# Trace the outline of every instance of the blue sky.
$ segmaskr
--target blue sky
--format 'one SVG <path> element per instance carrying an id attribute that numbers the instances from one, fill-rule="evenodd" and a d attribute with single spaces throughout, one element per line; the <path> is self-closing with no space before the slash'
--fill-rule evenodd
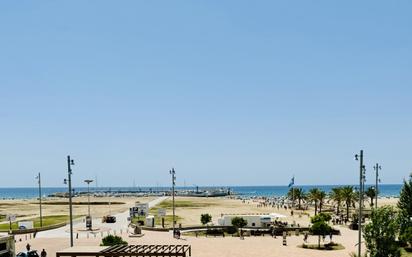
<path id="1" fill-rule="evenodd" d="M 410 1 L 256 1 L 9 1 L 0 3 L 0 171 L 2 175 L 0 186 L 35 186 L 35 173 L 41 172 L 45 186 L 61 186 L 66 173 L 66 157 L 69 153 L 76 161 L 73 180 L 78 187 L 83 179 L 97 176 L 101 186 L 131 186 L 134 178 L 137 185 L 169 185 L 169 168 L 175 167 L 179 184 L 216 185 L 287 185 L 293 173 L 297 184 L 326 184 L 357 183 L 357 164 L 352 155 L 364 148 L 369 182 L 371 182 L 374 162 L 382 163 L 382 183 L 400 183 L 412 170 L 412 21 Z"/>

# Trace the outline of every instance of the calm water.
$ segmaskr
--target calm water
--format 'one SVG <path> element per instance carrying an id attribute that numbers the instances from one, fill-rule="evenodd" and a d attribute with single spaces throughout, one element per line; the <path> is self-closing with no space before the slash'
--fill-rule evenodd
<path id="1" fill-rule="evenodd" d="M 238 194 L 248 196 L 282 196 L 286 194 L 288 190 L 288 186 L 233 186 L 229 188 Z M 36 198 L 38 195 L 38 188 L 23 188 L 0 188 L 0 199 L 21 199 Z M 380 196 L 399 196 L 402 185 L 400 184 L 387 184 L 383 185 L 380 185 Z M 115 191 L 139 191 L 139 189 L 146 191 L 151 189 L 156 190 L 169 190 L 169 188 L 163 187 L 143 187 L 139 188 L 121 187 L 113 187 L 111 188 L 98 188 L 98 191 L 106 191 L 110 190 Z M 42 189 L 42 195 L 46 196 L 58 192 L 67 192 L 67 188 L 46 187 Z M 328 192 L 337 185 L 311 185 L 309 186 L 295 186 L 303 188 L 306 191 L 316 187 Z M 77 191 L 87 191 L 87 188 L 80 187 L 74 189 Z M 192 187 L 177 187 L 177 189 L 195 189 Z M 199 187 L 200 190 L 205 189 L 210 189 L 215 187 Z M 91 188 L 92 191 L 96 189 Z"/>

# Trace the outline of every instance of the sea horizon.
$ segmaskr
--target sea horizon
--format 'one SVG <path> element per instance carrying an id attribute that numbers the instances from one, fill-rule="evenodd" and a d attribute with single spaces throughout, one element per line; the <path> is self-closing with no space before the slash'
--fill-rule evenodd
<path id="1" fill-rule="evenodd" d="M 252 197 L 255 196 L 264 196 L 268 197 L 273 196 L 285 196 L 290 188 L 286 185 L 248 186 L 234 186 L 220 185 L 218 186 L 214 185 L 212 186 L 198 186 L 198 190 L 203 190 L 218 189 L 222 188 L 229 189 L 236 195 Z M 38 187 L 0 187 L 0 199 L 30 199 L 38 197 Z M 147 186 L 125 187 L 117 186 L 107 187 L 109 186 L 96 187 L 92 186 L 89 191 L 93 192 L 110 191 L 116 192 L 129 191 L 135 192 L 164 191 L 170 190 L 170 186 Z M 384 197 L 398 197 L 403 184 L 379 184 L 379 189 L 380 193 L 379 196 Z M 343 186 L 352 186 L 356 188 L 360 185 L 352 184 L 333 184 L 329 185 L 293 185 L 302 189 L 307 192 L 312 188 L 319 188 L 326 192 L 330 192 L 332 188 Z M 67 187 L 42 187 L 42 196 L 47 196 L 55 193 L 67 191 Z M 195 190 L 197 186 L 176 186 L 176 190 Z M 83 186 L 81 187 L 73 187 L 76 192 L 86 192 L 88 188 Z M 365 187 L 376 186 L 373 184 L 366 184 Z"/>

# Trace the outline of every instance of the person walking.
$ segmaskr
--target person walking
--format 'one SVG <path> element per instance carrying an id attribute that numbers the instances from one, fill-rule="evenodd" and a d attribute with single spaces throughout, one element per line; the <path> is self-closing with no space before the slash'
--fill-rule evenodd
<path id="1" fill-rule="evenodd" d="M 29 252 L 31 248 L 31 245 L 28 243 L 27 242 L 26 249 L 28 252 Z"/>
<path id="2" fill-rule="evenodd" d="M 44 248 L 41 252 L 41 257 L 47 257 L 47 253 Z"/>

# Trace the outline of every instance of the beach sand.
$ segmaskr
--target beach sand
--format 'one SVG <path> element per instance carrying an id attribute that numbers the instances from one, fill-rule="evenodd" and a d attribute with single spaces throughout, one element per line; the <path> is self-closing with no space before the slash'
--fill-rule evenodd
<path id="1" fill-rule="evenodd" d="M 127 210 L 137 202 L 147 202 L 156 198 L 157 197 L 91 197 L 91 203 L 96 202 L 104 203 L 106 204 L 91 205 L 91 215 L 94 217 L 102 217 L 106 215 L 123 212 Z M 23 220 L 39 216 L 39 203 L 37 199 L 20 199 L 18 200 L 0 200 L 0 214 L 4 215 L 11 214 L 17 214 L 17 220 Z M 43 216 L 60 215 L 68 215 L 69 211 L 68 198 L 43 198 L 42 210 Z M 87 197 L 73 197 L 73 215 L 82 216 L 86 216 L 88 212 Z M 82 205 L 77 205 L 74 203 L 82 203 Z M 109 205 L 109 202 L 114 203 Z"/>
<path id="2" fill-rule="evenodd" d="M 268 236 L 260 237 L 245 237 L 244 241 L 237 237 L 213 238 L 183 236 L 180 240 L 172 238 L 171 232 L 162 232 L 142 231 L 145 235 L 140 238 L 129 238 L 124 229 L 122 237 L 131 244 L 188 244 L 192 246 L 192 256 L 199 257 L 234 256 L 281 256 L 300 257 L 305 256 L 314 257 L 321 256 L 346 257 L 357 250 L 356 246 L 358 231 L 354 231 L 342 226 L 334 226 L 341 231 L 341 236 L 333 236 L 333 241 L 342 244 L 346 249 L 335 251 L 324 251 L 304 249 L 297 247 L 303 243 L 303 236 L 291 236 L 287 238 L 287 246 L 283 246 L 281 237 L 273 238 Z M 282 220 L 290 222 L 295 221 L 303 226 L 309 223 L 309 217 L 305 215 L 299 216 L 296 212 L 292 217 L 289 210 L 266 207 L 258 207 L 258 201 L 243 202 L 237 199 L 219 198 L 176 197 L 176 201 L 195 202 L 197 207 L 184 207 L 176 209 L 176 215 L 181 217 L 184 226 L 200 224 L 200 215 L 207 212 L 213 216 L 213 221 L 215 225 L 221 214 L 271 213 L 275 212 L 287 216 Z M 33 248 L 39 250 L 45 248 L 50 256 L 55 256 L 56 251 L 69 247 L 69 240 L 68 235 L 64 238 L 43 238 L 29 239 L 22 235 L 15 238 L 23 240 L 16 243 L 16 251 L 23 251 L 27 243 L 31 244 Z M 111 205 L 112 213 L 126 211 L 136 201 L 147 202 L 154 198 L 143 197 L 145 198 L 112 198 L 112 201 L 125 202 L 125 205 Z M 82 234 L 79 238 L 75 240 L 75 245 L 96 246 L 101 243 L 101 234 L 91 235 L 87 238 L 86 234 Z M 38 209 L 31 210 L 19 199 L 18 206 L 13 207 L 18 214 L 35 215 Z M 48 214 L 54 214 L 56 210 L 61 214 L 67 214 L 66 207 L 60 206 L 46 206 L 44 212 Z M 396 205 L 398 198 L 384 198 L 379 200 L 379 205 Z M 93 213 L 103 215 L 107 214 L 107 206 L 92 206 Z M 77 213 L 87 213 L 87 205 L 77 207 Z M 317 236 L 309 236 L 309 243 L 315 244 L 318 240 Z M 94 200 L 107 201 L 108 199 L 99 198 Z M 314 208 L 310 208 L 308 212 L 312 215 Z M 29 204 L 34 209 L 35 205 Z M 168 215 L 172 211 L 168 209 Z M 327 236 L 326 242 L 330 242 Z"/>

